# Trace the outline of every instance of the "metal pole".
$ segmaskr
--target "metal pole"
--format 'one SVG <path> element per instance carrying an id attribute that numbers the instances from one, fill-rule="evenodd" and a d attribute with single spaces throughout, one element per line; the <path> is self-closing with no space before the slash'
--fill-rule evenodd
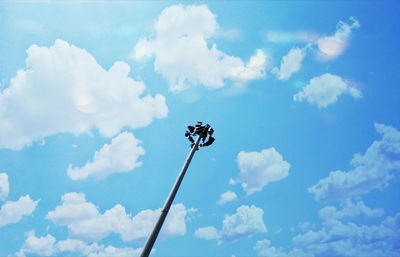
<path id="1" fill-rule="evenodd" d="M 201 137 L 199 134 L 196 141 L 191 150 L 182 168 L 168 197 L 165 202 L 163 207 L 159 218 L 153 230 L 148 238 L 146 243 L 140 256 L 141 257 L 148 257 L 162 226 L 171 206 L 177 192 L 185 174 L 195 152 L 198 148 Z"/>

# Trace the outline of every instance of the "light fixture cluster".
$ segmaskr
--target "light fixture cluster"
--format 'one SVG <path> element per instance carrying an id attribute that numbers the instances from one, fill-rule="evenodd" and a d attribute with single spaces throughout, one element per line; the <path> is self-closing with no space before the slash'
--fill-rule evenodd
<path id="1" fill-rule="evenodd" d="M 201 147 L 210 146 L 215 140 L 214 136 L 213 138 L 212 136 L 214 132 L 214 130 L 209 124 L 203 125 L 202 126 L 202 122 L 198 121 L 195 125 L 195 126 L 190 125 L 189 124 L 188 129 L 185 133 L 185 137 L 189 137 L 188 138 L 191 143 L 191 147 L 193 147 L 195 143 L 193 137 L 197 135 L 198 136 L 200 137 L 202 141 L 203 142 L 198 145 Z"/>

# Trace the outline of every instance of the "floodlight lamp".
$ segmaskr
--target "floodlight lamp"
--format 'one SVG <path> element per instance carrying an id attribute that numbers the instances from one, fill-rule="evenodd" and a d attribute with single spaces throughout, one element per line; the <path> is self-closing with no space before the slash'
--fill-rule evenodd
<path id="1" fill-rule="evenodd" d="M 195 129 L 195 127 L 190 125 L 188 127 L 190 133 L 193 133 Z"/>
<path id="2" fill-rule="evenodd" d="M 188 131 L 185 132 L 185 137 L 188 137 L 190 134 L 190 132 Z"/>
<path id="3" fill-rule="evenodd" d="M 208 133 L 211 137 L 214 132 L 214 129 L 212 128 L 211 127 L 208 131 Z"/>
<path id="4" fill-rule="evenodd" d="M 215 138 L 211 136 L 210 136 L 207 142 L 204 143 L 203 146 L 210 146 L 215 140 Z"/>
<path id="5" fill-rule="evenodd" d="M 194 140 L 192 136 L 189 136 L 188 138 L 191 143 L 194 143 Z"/>

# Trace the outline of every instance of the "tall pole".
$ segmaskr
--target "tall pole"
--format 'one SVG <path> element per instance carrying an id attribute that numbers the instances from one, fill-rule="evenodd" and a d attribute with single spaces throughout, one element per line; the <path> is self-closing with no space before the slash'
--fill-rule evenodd
<path id="1" fill-rule="evenodd" d="M 148 238 L 146 243 L 140 256 L 141 257 L 148 257 L 160 231 L 164 221 L 168 213 L 174 199 L 181 183 L 191 161 L 193 157 L 195 152 L 198 148 L 202 136 L 199 134 L 195 142 L 192 146 L 191 150 L 182 168 L 168 197 L 165 202 L 158 220 L 153 230 Z"/>

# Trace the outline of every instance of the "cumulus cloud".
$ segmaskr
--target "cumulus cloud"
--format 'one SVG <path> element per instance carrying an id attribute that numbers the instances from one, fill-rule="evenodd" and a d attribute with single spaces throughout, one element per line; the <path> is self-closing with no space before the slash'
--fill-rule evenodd
<path id="1" fill-rule="evenodd" d="M 93 203 L 87 202 L 83 193 L 70 192 L 62 196 L 62 204 L 53 211 L 48 212 L 46 218 L 50 220 L 55 224 L 61 226 L 67 226 L 70 236 L 75 239 L 79 239 L 87 241 L 98 241 L 106 237 L 111 233 L 115 233 L 120 234 L 122 241 L 143 240 L 147 238 L 160 214 L 161 209 L 153 210 L 145 210 L 140 212 L 135 216 L 126 213 L 125 208 L 119 204 L 101 214 Z M 183 204 L 174 204 L 171 208 L 162 230 L 160 234 L 160 238 L 165 238 L 180 235 L 184 235 L 186 231 L 186 227 L 185 218 L 188 212 Z"/>
<path id="2" fill-rule="evenodd" d="M 330 60 L 328 59 L 333 59 L 340 55 L 344 53 L 348 45 L 348 40 L 350 36 L 353 29 L 361 27 L 359 22 L 354 16 L 349 18 L 352 22 L 352 24 L 349 24 L 342 21 L 339 21 L 336 26 L 337 30 L 333 36 L 325 36 L 318 39 L 317 43 L 321 59 Z"/>
<path id="3" fill-rule="evenodd" d="M 271 71 L 271 73 L 275 74 L 279 80 L 288 80 L 291 76 L 294 73 L 300 70 L 302 61 L 306 55 L 307 47 L 305 48 L 293 47 L 288 53 L 287 55 L 283 57 L 281 61 L 280 68 L 276 67 L 274 67 Z"/>
<path id="4" fill-rule="evenodd" d="M 341 210 L 337 210 L 337 208 L 333 206 L 327 206 L 323 208 L 319 211 L 319 216 L 321 220 L 325 221 L 336 220 L 340 220 L 347 217 L 355 219 L 368 218 L 374 218 L 382 216 L 384 214 L 384 210 L 380 208 L 376 208 L 372 209 L 366 206 L 365 206 L 364 202 L 360 201 L 354 204 L 349 198 L 344 202 Z"/>
<path id="5" fill-rule="evenodd" d="M 361 202 L 350 206 L 351 210 L 345 205 L 342 210 L 338 210 L 334 207 L 330 206 L 321 209 L 319 214 L 322 225 L 322 229 L 316 231 L 310 230 L 303 234 L 296 235 L 292 240 L 296 246 L 307 252 L 322 256 L 326 255 L 333 256 L 395 256 L 400 246 L 398 243 L 400 238 L 400 212 L 393 217 L 386 217 L 380 224 L 371 226 L 363 225 L 358 225 L 352 222 L 343 222 L 342 219 L 346 217 L 355 218 L 360 218 L 360 215 L 366 218 L 379 217 L 382 213 L 382 209 L 371 209 L 367 207 Z"/>
<path id="6" fill-rule="evenodd" d="M 70 164 L 67 172 L 69 177 L 74 180 L 85 179 L 89 176 L 92 176 L 100 179 L 108 176 L 114 173 L 120 173 L 129 171 L 141 165 L 141 162 L 137 161 L 140 155 L 145 153 L 144 149 L 137 145 L 141 142 L 135 138 L 133 134 L 127 132 L 123 132 L 112 139 L 111 144 L 105 144 L 100 150 L 95 152 L 93 160 L 88 162 L 82 167 L 74 167 Z"/>
<path id="7" fill-rule="evenodd" d="M 282 247 L 277 248 L 273 246 L 270 240 L 266 239 L 263 240 L 261 240 L 257 241 L 253 249 L 257 251 L 259 256 L 270 257 L 274 257 L 278 256 L 280 257 L 301 256 L 305 257 L 307 256 L 311 256 L 313 255 L 307 254 L 303 251 L 301 249 L 295 248 L 290 251 L 286 252 Z"/>
<path id="8" fill-rule="evenodd" d="M 233 201 L 237 199 L 237 197 L 236 193 L 235 193 L 231 191 L 228 191 L 226 192 L 222 194 L 221 194 L 220 198 L 217 203 L 220 205 L 224 204 L 225 203 Z"/>
<path id="9" fill-rule="evenodd" d="M 391 171 L 400 171 L 400 133 L 396 128 L 375 123 L 375 127 L 377 132 L 382 135 L 382 139 L 374 142 L 369 146 L 364 155 L 356 154 L 350 162 L 355 168 L 347 172 L 338 170 L 330 173 L 328 177 L 322 179 L 315 185 L 309 188 L 308 191 L 314 194 L 315 200 L 334 200 L 343 199 L 367 193 L 374 189 L 382 188 L 387 185 L 389 181 L 393 178 Z"/>
<path id="10" fill-rule="evenodd" d="M 209 47 L 207 40 L 216 35 L 218 27 L 215 15 L 210 11 L 206 5 L 193 5 L 185 7 L 181 5 L 174 5 L 164 9 L 158 18 L 154 25 L 155 33 L 153 37 L 147 38 L 143 38 L 135 45 L 133 55 L 134 59 L 138 60 L 155 55 L 154 65 L 154 69 L 169 81 L 171 91 L 178 91 L 186 89 L 190 85 L 201 84 L 210 88 L 219 88 L 224 86 L 227 79 L 238 81 L 247 81 L 261 78 L 265 76 L 266 55 L 259 49 L 256 54 L 250 58 L 249 62 L 246 65 L 241 58 L 228 55 L 217 48 L 216 43 Z"/>
<path id="11" fill-rule="evenodd" d="M 240 239 L 240 238 L 252 235 L 256 233 L 267 232 L 267 229 L 264 223 L 263 219 L 263 215 L 264 211 L 260 208 L 258 208 L 253 205 L 251 206 L 243 205 L 238 208 L 234 214 L 230 215 L 225 215 L 223 222 L 222 228 L 220 233 L 223 240 L 228 241 L 232 241 Z"/>
<path id="12" fill-rule="evenodd" d="M 349 83 L 339 76 L 328 73 L 315 77 L 310 80 L 309 84 L 304 87 L 301 91 L 294 95 L 294 101 L 300 102 L 305 100 L 310 103 L 318 106 L 318 108 L 325 108 L 329 105 L 335 103 L 340 95 L 344 94 L 348 94 L 356 99 L 362 97 L 361 92 L 357 89 L 349 85 Z"/>
<path id="13" fill-rule="evenodd" d="M 210 226 L 206 227 L 198 228 L 195 232 L 195 236 L 199 238 L 205 239 L 206 240 L 219 239 L 220 237 L 218 232 L 216 228 L 212 226 Z"/>
<path id="14" fill-rule="evenodd" d="M 44 237 L 36 237 L 34 231 L 30 231 L 26 240 L 24 244 L 18 254 L 20 256 L 24 256 L 25 253 L 29 253 L 36 254 L 42 256 L 50 256 L 54 254 L 55 252 L 55 248 L 54 243 L 55 245 L 56 240 L 53 236 L 49 234 Z"/>
<path id="15" fill-rule="evenodd" d="M 32 214 L 36 207 L 39 201 L 40 200 L 34 201 L 32 200 L 29 195 L 25 195 L 20 197 L 19 200 L 15 201 L 8 201 L 3 205 L 2 206 L 0 212 L 0 227 L 5 225 L 17 223 L 18 222 L 25 216 Z"/>
<path id="16" fill-rule="evenodd" d="M 4 201 L 8 196 L 9 190 L 9 186 L 8 175 L 5 173 L 0 173 L 0 200 Z"/>
<path id="17" fill-rule="evenodd" d="M 45 236 L 36 237 L 34 231 L 30 231 L 23 245 L 20 250 L 17 254 L 17 256 L 25 256 L 26 253 L 31 254 L 43 256 L 65 255 L 66 253 L 70 253 L 81 256 L 84 255 L 90 257 L 122 256 L 128 256 L 132 257 L 139 256 L 142 249 L 141 248 L 135 249 L 127 247 L 125 248 L 118 248 L 111 246 L 106 247 L 97 243 L 88 244 L 85 242 L 80 240 L 70 239 L 70 238 L 56 242 L 56 240 L 53 236 L 49 234 Z"/>
<path id="18" fill-rule="evenodd" d="M 268 148 L 270 149 L 265 149 L 260 152 L 246 152 L 242 151 L 238 154 L 237 159 L 238 164 L 240 171 L 237 180 L 230 180 L 230 183 L 241 183 L 242 188 L 245 190 L 248 195 L 262 190 L 262 188 L 271 182 L 277 181 L 287 177 L 290 168 L 290 164 L 286 161 L 283 160 L 282 155 L 277 152 L 274 148 Z"/>
<path id="19" fill-rule="evenodd" d="M 85 50 L 58 39 L 51 47 L 30 46 L 27 51 L 26 68 L 18 71 L 16 76 L 10 80 L 10 85 L 0 93 L 0 139 L 0 147 L 19 150 L 35 141 L 57 133 L 66 132 L 77 134 L 90 132 L 92 128 L 97 128 L 102 136 L 112 137 L 125 127 L 134 128 L 147 126 L 153 119 L 166 117 L 168 108 L 165 103 L 165 97 L 158 94 L 154 97 L 150 95 L 142 96 L 146 88 L 143 82 L 136 81 L 129 77 L 130 67 L 125 62 L 115 62 L 109 70 L 105 70 L 96 62 L 95 58 Z"/>
<path id="20" fill-rule="evenodd" d="M 216 228 L 212 226 L 198 228 L 195 232 L 196 237 L 208 240 L 215 239 L 220 239 L 226 241 L 235 241 L 247 236 L 262 232 L 267 232 L 267 229 L 264 223 L 263 218 L 264 211 L 260 208 L 253 205 L 249 206 L 247 205 L 243 205 L 236 209 L 236 213 L 231 215 L 227 214 L 224 218 L 222 224 L 222 229 L 218 232 Z"/>

